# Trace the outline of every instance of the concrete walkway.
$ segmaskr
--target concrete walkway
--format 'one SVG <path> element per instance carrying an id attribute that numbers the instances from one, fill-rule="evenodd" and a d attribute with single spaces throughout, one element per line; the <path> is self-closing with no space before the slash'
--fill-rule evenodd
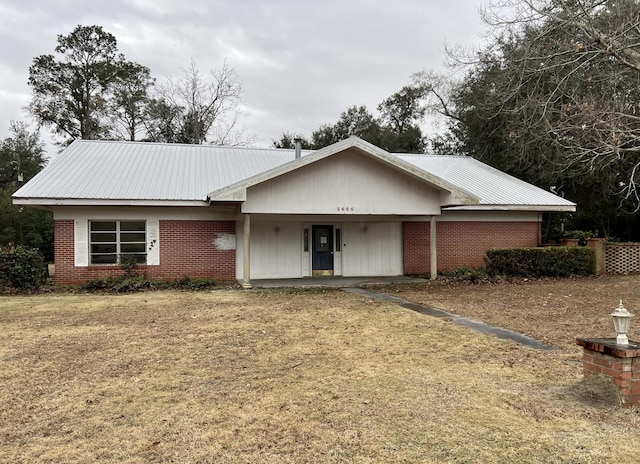
<path id="1" fill-rule="evenodd" d="M 341 288 L 349 292 L 364 295 L 370 298 L 392 303 L 428 316 L 443 318 L 448 320 L 457 325 L 465 327 L 477 332 L 489 334 L 501 339 L 510 340 L 529 348 L 547 351 L 555 350 L 555 348 L 547 346 L 537 340 L 522 334 L 506 329 L 486 324 L 486 323 L 428 306 L 412 302 L 393 296 L 368 289 L 365 285 L 378 284 L 424 282 L 428 280 L 404 276 L 392 276 L 390 277 L 312 277 L 292 279 L 280 279 L 258 280 L 252 281 L 252 287 L 260 288 L 299 287 L 303 288 L 324 287 Z"/>
<path id="2" fill-rule="evenodd" d="M 552 351 L 556 349 L 546 345 L 535 339 L 511 330 L 489 325 L 483 322 L 461 316 L 432 307 L 412 302 L 390 295 L 377 292 L 364 288 L 346 288 L 345 291 L 358 294 L 364 295 L 370 298 L 393 303 L 397 305 L 420 313 L 425 315 L 447 319 L 457 325 L 465 327 L 477 332 L 492 335 L 501 339 L 513 341 L 528 348 L 536 349 L 546 351 Z"/>

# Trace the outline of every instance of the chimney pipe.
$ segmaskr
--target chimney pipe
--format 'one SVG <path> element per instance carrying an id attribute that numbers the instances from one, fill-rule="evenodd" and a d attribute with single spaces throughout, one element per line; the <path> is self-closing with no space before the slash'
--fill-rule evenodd
<path id="1" fill-rule="evenodd" d="M 295 149 L 295 159 L 300 159 L 301 157 L 301 140 L 300 138 L 296 138 L 294 139 Z"/>

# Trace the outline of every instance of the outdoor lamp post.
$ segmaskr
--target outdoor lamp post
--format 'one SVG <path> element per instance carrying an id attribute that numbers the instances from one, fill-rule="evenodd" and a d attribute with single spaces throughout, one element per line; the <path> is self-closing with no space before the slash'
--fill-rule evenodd
<path id="1" fill-rule="evenodd" d="M 630 344 L 627 335 L 630 324 L 630 320 L 633 316 L 623 305 L 621 299 L 619 305 L 611 315 L 613 319 L 614 327 L 617 333 L 616 343 L 624 345 Z"/>

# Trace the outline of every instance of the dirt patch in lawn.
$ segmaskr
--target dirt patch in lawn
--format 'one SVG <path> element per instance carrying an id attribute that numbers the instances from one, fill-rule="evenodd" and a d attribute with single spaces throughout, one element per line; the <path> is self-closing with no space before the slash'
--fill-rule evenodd
<path id="1" fill-rule="evenodd" d="M 572 351 L 545 352 L 528 349 L 390 304 L 338 290 L 222 290 L 198 293 L 160 292 L 131 295 L 48 295 L 0 297 L 0 462 L 81 463 L 92 461 L 122 463 L 175 462 L 210 463 L 338 463 L 455 462 L 478 463 L 618 462 L 640 453 L 640 417 L 634 409 L 619 409 L 615 398 L 603 396 L 604 387 L 583 382 L 580 367 L 570 363 Z M 459 313 L 464 305 L 454 306 L 474 294 L 481 303 L 482 287 L 395 288 L 405 298 L 417 300 L 420 294 L 432 293 L 438 300 L 424 296 L 424 301 Z M 484 295 L 498 301 L 498 290 L 512 288 L 497 286 Z M 548 282 L 547 296 L 560 283 Z M 612 303 L 606 301 L 604 320 Z M 527 306 L 523 296 L 513 299 Z M 515 285 L 513 291 L 529 287 Z"/>

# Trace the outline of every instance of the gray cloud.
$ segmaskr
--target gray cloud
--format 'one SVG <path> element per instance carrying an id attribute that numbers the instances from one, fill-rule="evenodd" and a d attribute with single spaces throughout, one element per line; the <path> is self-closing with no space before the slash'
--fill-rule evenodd
<path id="1" fill-rule="evenodd" d="M 27 120 L 28 116 L 22 109 L 29 100 L 28 68 L 35 56 L 53 52 L 58 34 L 69 34 L 78 24 L 99 25 L 117 37 L 120 51 L 129 59 L 149 67 L 154 77 L 176 76 L 194 59 L 202 73 L 220 67 L 225 59 L 236 71 L 244 85 L 244 98 L 248 115 L 243 124 L 260 139 L 256 145 L 267 146 L 285 130 L 308 134 L 321 124 L 335 121 L 340 113 L 352 105 L 365 105 L 373 112 L 378 103 L 407 83 L 412 73 L 424 69 L 442 69 L 444 43 L 480 45 L 482 25 L 477 11 L 481 0 L 442 1 L 406 0 L 327 0 L 322 2 L 267 0 L 110 0 L 106 1 L 72 0 L 53 1 L 47 0 L 0 0 L 0 14 L 4 18 L 0 41 L 0 137 L 6 137 L 10 119 Z"/>

